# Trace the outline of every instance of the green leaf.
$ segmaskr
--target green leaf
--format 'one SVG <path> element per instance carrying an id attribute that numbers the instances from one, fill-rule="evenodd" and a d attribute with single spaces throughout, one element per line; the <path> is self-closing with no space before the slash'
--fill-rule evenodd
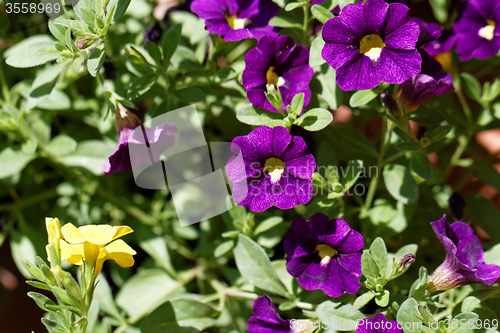
<path id="1" fill-rule="evenodd" d="M 445 138 L 447 134 L 451 131 L 453 127 L 450 125 L 444 125 L 446 126 L 441 126 L 432 131 L 429 137 L 429 139 L 433 142 L 437 142 Z"/>
<path id="2" fill-rule="evenodd" d="M 347 5 L 356 2 L 356 0 L 338 0 L 338 4 L 341 9 Z"/>
<path id="3" fill-rule="evenodd" d="M 372 242 L 372 243 L 370 247 L 370 253 L 377 266 L 381 276 L 385 278 L 385 272 L 388 262 L 388 255 L 387 251 L 386 246 L 382 238 L 378 237 Z"/>
<path id="4" fill-rule="evenodd" d="M 477 307 L 481 305 L 481 300 L 478 298 L 474 296 L 468 296 L 463 300 L 461 308 L 461 312 L 470 312 L 474 310 Z"/>
<path id="5" fill-rule="evenodd" d="M 371 277 L 375 279 L 380 275 L 378 267 L 373 257 L 368 250 L 364 250 L 362 255 L 361 262 L 362 268 L 362 272 L 365 277 Z"/>
<path id="6" fill-rule="evenodd" d="M 215 248 L 214 253 L 214 257 L 217 258 L 218 258 L 224 255 L 233 249 L 234 245 L 234 241 L 233 240 L 229 240 L 220 244 Z"/>
<path id="7" fill-rule="evenodd" d="M 299 23 L 295 21 L 290 18 L 274 16 L 269 22 L 269 25 L 272 26 L 283 28 L 293 28 L 302 29 L 302 24 Z"/>
<path id="8" fill-rule="evenodd" d="M 433 11 L 434 15 L 438 21 L 442 24 L 443 24 L 447 21 L 448 17 L 448 9 L 450 1 L 448 0 L 429 0 L 429 2 Z"/>
<path id="9" fill-rule="evenodd" d="M 373 292 L 369 291 L 357 297 L 353 304 L 353 306 L 355 309 L 359 309 L 363 307 L 375 297 L 375 295 Z"/>
<path id="10" fill-rule="evenodd" d="M 382 290 L 380 295 L 378 295 L 375 297 L 375 301 L 377 305 L 381 307 L 385 307 L 388 305 L 390 296 L 390 292 L 387 290 Z"/>
<path id="11" fill-rule="evenodd" d="M 140 77 L 135 78 L 130 84 L 130 87 L 127 94 L 128 98 L 132 100 L 137 98 L 141 96 L 150 90 L 155 83 L 157 78 L 157 74 L 150 74 L 152 75 L 147 75 Z"/>
<path id="12" fill-rule="evenodd" d="M 56 156 L 62 156 L 67 155 L 75 151 L 77 147 L 77 143 L 74 139 L 69 136 L 64 134 L 60 134 L 51 140 L 47 147 L 46 147 L 48 152 Z"/>
<path id="13" fill-rule="evenodd" d="M 146 49 L 151 57 L 155 60 L 158 65 L 160 63 L 162 59 L 162 55 L 160 50 L 158 46 L 151 41 L 147 41 L 146 45 Z"/>
<path id="14" fill-rule="evenodd" d="M 26 154 L 32 154 L 36 151 L 38 144 L 38 142 L 35 137 L 30 137 L 29 139 L 22 144 L 22 151 Z M 0 245 L 1 247 L 1 243 Z"/>
<path id="15" fill-rule="evenodd" d="M 100 44 L 97 48 L 96 47 L 90 56 L 87 62 L 87 65 L 89 73 L 94 77 L 96 77 L 96 76 L 103 64 L 105 59 L 106 53 L 105 49 L 104 48 L 104 44 Z"/>
<path id="16" fill-rule="evenodd" d="M 131 317 L 139 317 L 147 314 L 157 306 L 163 303 L 169 297 L 176 293 L 182 291 L 180 283 L 174 280 L 166 273 L 162 270 L 158 269 L 148 269 L 141 271 L 130 278 L 125 283 L 120 289 L 116 297 L 116 303 Z"/>
<path id="17" fill-rule="evenodd" d="M 377 94 L 372 90 L 362 90 L 355 92 L 351 97 L 349 103 L 351 107 L 358 107 L 363 106 L 367 104 L 377 97 Z"/>
<path id="18" fill-rule="evenodd" d="M 464 81 L 465 85 L 464 84 L 465 91 L 471 98 L 479 102 L 481 101 L 482 92 L 481 91 L 481 86 L 478 80 L 472 75 L 468 73 L 461 73 L 461 76 Z"/>
<path id="19" fill-rule="evenodd" d="M 402 151 L 416 151 L 423 147 L 417 142 L 413 141 L 406 141 L 404 142 L 400 142 L 396 144 L 395 148 Z"/>
<path id="20" fill-rule="evenodd" d="M 182 26 L 180 24 L 176 24 L 167 30 L 163 38 L 162 43 L 163 58 L 167 64 L 171 61 L 170 60 L 177 49 L 179 45 L 181 37 L 182 30 Z"/>
<path id="21" fill-rule="evenodd" d="M 168 249 L 164 237 L 158 236 L 139 241 L 139 246 L 149 255 L 154 259 L 157 266 L 162 268 L 166 270 L 170 275 L 174 277 L 177 275 L 171 261 Z"/>
<path id="22" fill-rule="evenodd" d="M 56 88 L 54 88 L 47 98 L 38 105 L 37 106 L 38 109 L 50 110 L 54 111 L 55 110 L 68 110 L 71 106 L 71 102 L 68 96 L 62 91 Z"/>
<path id="23" fill-rule="evenodd" d="M 355 331 L 358 326 L 358 319 L 364 319 L 365 317 L 362 313 L 350 304 L 340 305 L 342 303 L 335 303 L 330 301 L 326 301 L 317 306 L 316 313 L 321 322 L 334 326 L 332 327 L 339 331 Z"/>
<path id="24" fill-rule="evenodd" d="M 319 21 L 325 25 L 326 21 L 334 17 L 334 15 L 328 10 L 324 7 L 319 5 L 313 5 L 311 8 L 311 12 L 314 17 Z"/>
<path id="25" fill-rule="evenodd" d="M 322 99 L 326 101 L 330 109 L 334 110 L 338 109 L 342 102 L 343 92 L 338 86 L 336 82 L 336 73 L 333 67 L 329 66 L 325 64 L 321 68 L 321 72 L 318 76 L 318 79 L 322 85 L 322 89 L 319 95 Z"/>
<path id="26" fill-rule="evenodd" d="M 416 308 L 418 304 L 414 298 L 409 298 L 404 302 L 402 303 L 398 311 L 397 316 L 397 322 L 402 323 L 404 333 L 418 333 L 423 331 L 417 327 L 420 327 L 421 320 L 416 316 L 417 312 Z M 413 323 L 418 323 L 414 326 Z"/>
<path id="27" fill-rule="evenodd" d="M 65 34 L 66 28 L 62 26 L 54 24 L 54 20 L 49 20 L 48 25 L 49 29 L 51 33 L 57 40 L 63 44 L 65 44 Z M 36 35 L 39 36 L 45 36 L 43 35 Z"/>
<path id="28" fill-rule="evenodd" d="M 55 59 L 59 57 L 59 51 L 56 50 L 55 45 L 56 43 L 53 39 L 46 35 L 36 35 L 25 39 L 21 42 L 8 49 L 5 53 L 6 59 L 6 63 L 12 67 L 25 68 L 41 65 L 47 62 Z"/>
<path id="29" fill-rule="evenodd" d="M 282 118 L 280 114 L 276 112 L 272 112 L 265 110 L 259 109 L 255 109 L 252 104 L 248 104 L 238 110 L 236 116 L 239 121 L 246 124 L 251 125 L 257 126 L 268 125 L 272 121 L 276 119 Z"/>
<path id="30" fill-rule="evenodd" d="M 378 156 L 377 152 L 370 141 L 361 133 L 353 128 L 345 125 L 338 124 L 334 124 L 328 127 L 329 130 L 325 132 L 330 142 L 335 146 L 340 148 L 347 149 L 352 152 L 367 153 L 373 156 Z"/>
<path id="31" fill-rule="evenodd" d="M 58 64 L 54 65 L 48 65 L 43 71 L 38 74 L 31 87 L 28 103 L 28 107 L 29 109 L 33 108 L 45 100 L 49 96 L 53 89 L 62 70 L 62 66 Z"/>
<path id="32" fill-rule="evenodd" d="M 492 164 L 485 162 L 478 161 L 474 161 L 468 168 L 483 182 L 491 185 L 500 190 L 500 174 Z"/>
<path id="33" fill-rule="evenodd" d="M 74 11 L 78 17 L 90 27 L 95 28 L 96 14 L 92 9 L 88 7 L 87 3 L 84 1 L 80 1 L 74 6 L 73 7 Z"/>
<path id="34" fill-rule="evenodd" d="M 424 179 L 431 179 L 433 174 L 432 170 L 432 166 L 428 158 L 424 153 L 418 152 L 413 152 L 411 155 L 410 163 L 410 167 L 413 172 L 414 172 L 419 176 Z"/>
<path id="35" fill-rule="evenodd" d="M 417 184 L 415 180 L 411 174 L 405 166 L 397 164 L 392 164 L 394 165 L 389 165 L 384 168 L 383 173 L 384 180 L 386 187 L 389 192 L 395 199 L 404 203 L 405 204 L 411 204 L 417 201 L 419 194 L 419 189 Z"/>
<path id="36" fill-rule="evenodd" d="M 97 280 L 98 280 L 94 293 L 94 296 L 99 300 L 100 310 L 114 317 L 114 318 L 121 319 L 121 315 L 114 301 L 113 295 L 110 287 L 108 282 L 104 276 L 100 274 Z"/>
<path id="37" fill-rule="evenodd" d="M 73 30 L 75 31 L 84 34 L 93 35 L 95 34 L 91 31 L 89 26 L 85 23 L 81 21 L 80 21 L 65 19 L 57 18 L 59 19 L 54 20 L 55 25 L 60 25 Z"/>
<path id="38" fill-rule="evenodd" d="M 333 120 L 333 116 L 331 112 L 325 109 L 320 108 L 316 108 L 310 110 L 306 112 L 296 120 L 294 124 L 304 128 L 309 131 L 319 131 L 323 129 L 329 125 Z"/>
<path id="39" fill-rule="evenodd" d="M 327 62 L 322 58 L 322 51 L 324 47 L 325 43 L 322 37 L 322 33 L 320 32 L 318 36 L 312 42 L 310 50 L 309 65 L 313 68 L 317 67 Z"/>
<path id="40" fill-rule="evenodd" d="M 306 6 L 308 3 L 308 1 L 302 1 L 300 2 L 292 2 L 286 5 L 285 10 L 286 11 L 291 11 L 297 8 L 300 8 Z"/>
<path id="41" fill-rule="evenodd" d="M 24 169 L 26 165 L 34 159 L 36 155 L 32 153 L 33 154 L 27 154 L 21 150 L 14 150 L 10 147 L 6 147 L 0 154 L 0 179 L 6 178 L 16 174 L 20 172 Z"/>
<path id="42" fill-rule="evenodd" d="M 500 214 L 497 208 L 493 202 L 485 198 L 478 194 L 474 193 L 470 193 L 466 198 L 466 208 L 467 216 L 472 219 L 472 221 L 480 227 L 496 242 L 500 242 L 500 228 L 498 228 L 498 221 L 500 221 Z"/>
<path id="43" fill-rule="evenodd" d="M 283 218 L 279 216 L 274 216 L 269 218 L 268 218 L 263 221 L 255 228 L 254 233 L 255 236 L 261 233 L 271 229 L 276 226 L 282 223 L 283 222 Z"/>
<path id="44" fill-rule="evenodd" d="M 75 151 L 68 155 L 63 156 L 60 160 L 63 164 L 73 167 L 82 167 L 87 169 L 96 175 L 103 175 L 102 166 L 107 162 L 108 158 L 116 149 L 116 142 L 95 140 L 80 141 Z"/>
<path id="45" fill-rule="evenodd" d="M 124 15 L 128 8 L 131 1 L 132 0 L 111 0 L 110 3 L 109 5 L 108 3 L 108 9 L 112 1 L 117 3 L 112 22 L 113 23 L 117 21 Z"/>
<path id="46" fill-rule="evenodd" d="M 339 200 L 328 198 L 320 198 L 312 201 L 307 205 L 307 208 L 303 215 L 304 218 L 309 219 L 313 214 L 318 213 L 323 213 L 331 219 L 337 218 L 343 213 L 343 208 Z"/>
<path id="47" fill-rule="evenodd" d="M 303 109 L 304 103 L 304 98 L 305 94 L 303 93 L 299 93 L 293 97 L 291 104 L 292 114 L 297 117 L 301 114 Z"/>
<path id="48" fill-rule="evenodd" d="M 204 91 L 200 89 L 195 87 L 187 87 L 182 89 L 181 89 L 176 92 L 176 96 L 183 102 L 187 104 L 191 104 L 199 102 L 204 100 L 205 96 Z"/>
<path id="49" fill-rule="evenodd" d="M 341 181 L 343 192 L 345 193 L 355 184 L 362 173 L 364 169 L 363 162 L 362 160 L 352 160 L 348 162 L 346 169 L 346 174 L 343 173 L 343 176 Z"/>
<path id="50" fill-rule="evenodd" d="M 182 299 L 180 298 L 164 303 L 143 320 L 140 327 L 142 333 L 163 333 L 167 332 L 186 333 L 191 333 L 198 332 L 216 324 L 215 316 L 219 313 L 214 309 L 208 305 L 192 299 Z"/>
<path id="51" fill-rule="evenodd" d="M 478 318 L 479 318 L 478 314 L 471 312 L 461 313 L 456 316 L 452 319 L 452 323 L 446 333 L 470 333 L 474 332 L 474 328 L 476 328 L 475 323 Z M 457 323 L 457 326 L 453 325 L 453 323 Z"/>
<path id="52" fill-rule="evenodd" d="M 25 235 L 17 231 L 13 230 L 11 233 L 10 245 L 11 249 L 12 257 L 18 269 L 25 278 L 31 279 L 32 277 L 28 270 L 24 265 L 23 262 L 28 261 L 32 263 L 36 262 L 36 251 L 30 239 Z"/>
<path id="53" fill-rule="evenodd" d="M 55 303 L 50 299 L 44 295 L 34 292 L 28 292 L 27 295 L 34 300 L 39 307 L 43 310 L 47 312 L 49 312 L 49 309 L 45 306 L 50 305 L 55 305 Z"/>
<path id="54" fill-rule="evenodd" d="M 242 276 L 255 286 L 267 291 L 287 297 L 288 295 L 286 288 L 280 280 L 273 268 L 267 255 L 263 248 L 247 236 L 239 233 L 238 238 L 238 242 L 233 251 L 234 253 L 236 265 Z"/>

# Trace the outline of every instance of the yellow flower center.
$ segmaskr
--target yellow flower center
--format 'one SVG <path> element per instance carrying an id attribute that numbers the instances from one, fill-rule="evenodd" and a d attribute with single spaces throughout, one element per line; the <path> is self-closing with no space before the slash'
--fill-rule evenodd
<path id="1" fill-rule="evenodd" d="M 333 257 L 338 254 L 338 251 L 325 244 L 320 244 L 316 246 L 315 251 L 317 251 L 321 259 L 321 263 L 324 265 L 328 264 L 332 257 Z"/>
<path id="2" fill-rule="evenodd" d="M 285 84 L 285 80 L 282 77 L 275 73 L 275 68 L 274 66 L 270 66 L 270 67 L 266 73 L 267 84 L 272 84 L 276 88 L 283 86 Z"/>
<path id="3" fill-rule="evenodd" d="M 250 22 L 248 19 L 238 18 L 236 14 L 231 16 L 230 17 L 227 13 L 225 16 L 225 17 L 229 25 L 232 29 L 237 30 L 245 28 Z"/>
<path id="4" fill-rule="evenodd" d="M 488 40 L 492 40 L 494 37 L 494 31 L 496 26 L 495 22 L 491 20 L 487 20 L 488 25 L 487 25 L 479 30 L 478 34 L 479 36 Z"/>
<path id="5" fill-rule="evenodd" d="M 285 165 L 284 164 L 280 159 L 274 158 L 271 158 L 267 159 L 264 167 L 264 171 L 269 173 L 271 177 L 271 182 L 275 183 L 279 181 L 281 177 L 281 176 L 285 169 Z"/>
<path id="6" fill-rule="evenodd" d="M 371 34 L 364 37 L 363 38 L 360 43 L 360 53 L 368 57 L 374 61 L 378 61 L 383 48 L 386 46 L 383 41 L 377 34 Z"/>

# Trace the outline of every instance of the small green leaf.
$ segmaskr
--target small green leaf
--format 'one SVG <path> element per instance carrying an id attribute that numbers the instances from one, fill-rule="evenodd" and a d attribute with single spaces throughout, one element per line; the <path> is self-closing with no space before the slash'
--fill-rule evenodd
<path id="1" fill-rule="evenodd" d="M 364 319 L 365 317 L 362 313 L 350 304 L 341 305 L 341 303 L 335 303 L 330 301 L 326 301 L 317 306 L 316 313 L 321 322 L 326 323 L 333 326 L 336 330 L 343 331 L 355 331 L 358 326 L 358 319 Z"/>
<path id="2" fill-rule="evenodd" d="M 205 93 L 200 89 L 196 87 L 187 87 L 182 89 L 181 89 L 176 92 L 176 96 L 183 102 L 187 104 L 191 104 L 199 102 L 204 100 L 205 98 Z"/>
<path id="3" fill-rule="evenodd" d="M 313 68 L 317 67 L 327 62 L 322 58 L 322 51 L 324 47 L 325 43 L 322 37 L 322 33 L 319 33 L 319 34 L 312 42 L 310 50 L 309 65 Z"/>
<path id="4" fill-rule="evenodd" d="M 74 151 L 77 147 L 77 143 L 74 139 L 69 136 L 64 134 L 60 134 L 54 138 L 49 143 L 46 148 L 50 153 L 56 156 L 62 156 L 67 155 Z"/>
<path id="5" fill-rule="evenodd" d="M 304 98 L 305 94 L 303 93 L 299 93 L 293 97 L 291 104 L 292 114 L 297 117 L 301 114 L 303 109 L 304 103 Z"/>
<path id="6" fill-rule="evenodd" d="M 371 277 L 375 279 L 380 275 L 379 270 L 377 264 L 372 256 L 368 250 L 365 250 L 362 255 L 362 259 L 361 262 L 363 275 L 366 277 Z"/>
<path id="7" fill-rule="evenodd" d="M 246 124 L 251 125 L 257 126 L 268 125 L 272 121 L 276 119 L 282 118 L 280 114 L 278 113 L 260 109 L 255 109 L 252 104 L 248 104 L 238 110 L 236 116 L 239 121 Z"/>
<path id="8" fill-rule="evenodd" d="M 373 292 L 369 291 L 357 297 L 353 304 L 353 306 L 355 309 L 359 309 L 363 307 L 375 297 L 375 295 Z"/>
<path id="9" fill-rule="evenodd" d="M 238 238 L 238 242 L 236 246 L 233 250 L 237 267 L 243 277 L 255 286 L 267 291 L 287 297 L 288 295 L 286 288 L 280 280 L 273 268 L 267 255 L 263 248 L 247 236 L 239 233 Z"/>
<path id="10" fill-rule="evenodd" d="M 388 262 L 388 255 L 387 251 L 386 246 L 382 238 L 378 237 L 372 242 L 372 243 L 370 247 L 370 253 L 377 266 L 381 276 L 385 278 L 385 272 Z"/>
<path id="11" fill-rule="evenodd" d="M 215 248 L 214 253 L 214 257 L 217 258 L 221 257 L 222 256 L 233 249 L 234 245 L 234 241 L 233 240 L 229 240 L 220 244 Z"/>
<path id="12" fill-rule="evenodd" d="M 299 23 L 289 18 L 275 16 L 269 21 L 269 25 L 272 26 L 283 28 L 293 28 L 302 29 L 302 24 Z"/>
<path id="13" fill-rule="evenodd" d="M 313 5 L 311 8 L 311 12 L 314 17 L 319 21 L 325 25 L 326 21 L 334 17 L 334 15 L 328 10 L 324 7 L 319 5 Z"/>
<path id="14" fill-rule="evenodd" d="M 385 307 L 388 305 L 390 296 L 390 292 L 387 290 L 382 290 L 380 295 L 378 295 L 375 297 L 375 301 L 377 305 L 381 307 Z"/>
<path id="15" fill-rule="evenodd" d="M 481 91 L 481 86 L 479 82 L 476 78 L 476 77 L 471 74 L 467 73 L 461 73 L 461 76 L 465 83 L 464 87 L 467 94 L 473 99 L 479 102 L 481 101 L 482 92 Z"/>
<path id="16" fill-rule="evenodd" d="M 467 210 L 466 208 L 467 214 L 472 220 L 476 224 L 484 230 L 491 238 L 497 242 L 500 242 L 500 228 L 498 228 L 498 221 L 500 221 L 500 214 L 497 208 L 493 202 L 483 197 L 479 194 L 474 193 L 470 193 L 466 198 Z"/>
<path id="17" fill-rule="evenodd" d="M 477 307 L 481 304 L 481 300 L 478 298 L 474 296 L 468 296 L 463 300 L 461 308 L 461 312 L 471 312 Z"/>
<path id="18" fill-rule="evenodd" d="M 167 30 L 163 38 L 162 43 L 163 58 L 167 64 L 168 63 L 177 49 L 179 45 L 181 38 L 182 30 L 182 26 L 179 24 L 175 24 L 171 28 Z"/>
<path id="19" fill-rule="evenodd" d="M 377 94 L 372 90 L 362 90 L 355 92 L 351 97 L 349 103 L 351 107 L 358 107 L 363 106 L 367 104 L 377 97 Z"/>
<path id="20" fill-rule="evenodd" d="M 393 164 L 385 167 L 383 171 L 383 176 L 386 187 L 389 192 L 396 200 L 401 201 L 405 204 L 411 204 L 416 202 L 419 196 L 419 189 L 417 184 L 415 180 L 411 174 L 405 166 L 397 164 Z"/>
<path id="21" fill-rule="evenodd" d="M 49 309 L 45 306 L 50 305 L 55 305 L 55 303 L 50 299 L 44 295 L 34 292 L 28 292 L 28 294 L 27 295 L 34 300 L 39 307 L 43 310 L 49 312 Z"/>
<path id="22" fill-rule="evenodd" d="M 304 128 L 309 131 L 318 131 L 323 129 L 329 125 L 333 120 L 333 116 L 331 112 L 325 109 L 320 108 L 316 108 L 310 110 L 306 112 L 296 120 L 294 124 Z"/>
<path id="23" fill-rule="evenodd" d="M 404 333 L 419 333 L 423 330 L 417 328 L 422 324 L 421 320 L 417 316 L 417 312 L 416 308 L 418 304 L 414 298 L 409 298 L 404 302 L 402 303 L 398 311 L 397 316 L 397 323 L 405 323 L 401 326 L 403 326 Z"/>
<path id="24" fill-rule="evenodd" d="M 450 125 L 444 125 L 446 126 L 441 126 L 432 131 L 429 137 L 429 141 L 430 140 L 433 142 L 437 142 L 445 138 L 447 134 L 451 131 L 453 127 Z"/>
<path id="25" fill-rule="evenodd" d="M 85 34 L 91 35 L 95 34 L 91 31 L 89 26 L 85 23 L 81 21 L 80 21 L 65 19 L 57 18 L 59 19 L 54 20 L 55 25 L 60 25 L 73 30 L 80 33 Z"/>
<path id="26" fill-rule="evenodd" d="M 0 179 L 6 178 L 22 171 L 26 165 L 34 159 L 36 155 L 34 154 L 27 154 L 21 150 L 14 150 L 10 147 L 6 147 L 0 154 Z"/>
<path id="27" fill-rule="evenodd" d="M 55 47 L 56 42 L 53 39 L 46 35 L 36 35 L 25 39 L 21 42 L 11 47 L 5 52 L 6 62 L 9 66 L 20 68 L 26 68 L 41 65 L 47 62 L 55 59 L 59 57 L 60 53 Z"/>
<path id="28" fill-rule="evenodd" d="M 342 102 L 343 96 L 343 92 L 338 86 L 336 82 L 336 74 L 335 70 L 330 66 L 325 64 L 321 67 L 321 71 L 318 77 L 318 79 L 322 85 L 322 89 L 319 95 L 328 105 L 330 109 L 334 110 L 338 109 Z"/>
<path id="29" fill-rule="evenodd" d="M 128 98 L 133 100 L 143 95 L 150 90 L 155 83 L 157 78 L 157 74 L 150 74 L 152 75 L 147 75 L 140 77 L 135 78 L 130 84 L 130 87 L 127 94 Z"/>
<path id="30" fill-rule="evenodd" d="M 101 44 L 93 51 L 88 60 L 87 63 L 88 70 L 90 74 L 94 77 L 96 76 L 103 64 L 105 59 L 106 53 L 105 49 L 103 44 Z"/>
<path id="31" fill-rule="evenodd" d="M 62 66 L 58 64 L 54 65 L 49 65 L 42 71 L 38 74 L 31 87 L 30 93 L 28 101 L 28 108 L 30 109 L 35 107 L 42 102 L 49 96 L 53 89 L 61 72 Z"/>
<path id="32" fill-rule="evenodd" d="M 11 234 L 10 239 L 10 244 L 12 256 L 17 267 L 21 273 L 25 278 L 33 278 L 26 267 L 23 262 L 28 261 L 32 263 L 36 261 L 36 251 L 34 246 L 30 239 L 25 235 L 19 232 L 14 230 Z M 46 279 L 41 279 L 42 282 Z"/>
<path id="33" fill-rule="evenodd" d="M 427 155 L 424 154 L 420 152 L 413 152 L 411 155 L 410 163 L 410 167 L 412 171 L 416 173 L 419 176 L 424 179 L 431 179 L 433 174 L 432 170 L 432 166 L 427 156 Z"/>
<path id="34" fill-rule="evenodd" d="M 291 11 L 297 8 L 300 8 L 306 6 L 308 3 L 308 1 L 302 1 L 300 2 L 292 2 L 286 5 L 285 10 L 286 11 Z"/>
<path id="35" fill-rule="evenodd" d="M 346 174 L 342 173 L 343 177 L 341 181 L 343 192 L 346 193 L 357 181 L 364 169 L 363 162 L 362 160 L 353 160 L 348 162 L 346 169 Z"/>
<path id="36" fill-rule="evenodd" d="M 395 148 L 402 151 L 416 151 L 423 147 L 417 142 L 413 141 L 406 141 L 404 142 L 400 142 L 396 144 Z"/>
<path id="37" fill-rule="evenodd" d="M 22 151 L 26 154 L 31 154 L 35 152 L 37 148 L 38 144 L 38 142 L 35 137 L 30 137 L 29 139 L 22 144 Z"/>
<path id="38" fill-rule="evenodd" d="M 146 48 L 150 56 L 155 60 L 158 65 L 162 59 L 162 55 L 160 50 L 158 46 L 151 41 L 147 41 L 146 46 Z"/>
<path id="39" fill-rule="evenodd" d="M 275 216 L 268 218 L 263 221 L 256 227 L 254 231 L 254 235 L 257 235 L 268 230 L 269 230 L 283 222 L 283 218 L 279 216 Z"/>

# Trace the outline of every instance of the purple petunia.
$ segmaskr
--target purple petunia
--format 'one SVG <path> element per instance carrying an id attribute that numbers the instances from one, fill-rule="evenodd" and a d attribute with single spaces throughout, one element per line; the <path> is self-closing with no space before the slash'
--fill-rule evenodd
<path id="1" fill-rule="evenodd" d="M 422 49 L 427 52 L 430 56 L 434 56 L 438 54 L 445 53 L 449 51 L 454 47 L 456 42 L 456 38 L 455 33 L 451 30 L 445 30 L 441 32 L 440 37 L 435 40 L 428 43 L 422 46 Z"/>
<path id="2" fill-rule="evenodd" d="M 283 320 L 279 315 L 275 306 L 269 296 L 263 295 L 255 300 L 253 304 L 252 316 L 248 320 L 247 326 L 249 333 L 287 333 L 291 331 L 290 326 L 290 320 Z"/>
<path id="3" fill-rule="evenodd" d="M 456 33 L 457 41 L 455 48 L 460 57 L 461 62 L 472 59 L 470 58 L 485 59 L 494 56 L 500 51 L 500 2 L 496 0 L 469 0 L 460 4 L 460 17 L 453 25 L 453 29 Z"/>
<path id="4" fill-rule="evenodd" d="M 325 45 L 322 51 L 322 56 L 331 66 L 337 70 L 337 84 L 344 90 L 362 90 L 374 88 L 383 82 L 399 84 L 420 72 L 422 59 L 415 47 L 420 33 L 419 25 L 410 18 L 408 7 L 403 4 L 397 3 L 388 4 L 382 0 L 369 0 L 363 5 L 352 4 L 345 6 L 339 16 L 328 20 L 323 27 L 323 37 Z"/>
<path id="5" fill-rule="evenodd" d="M 264 37 L 258 43 L 256 47 L 247 52 L 245 59 L 245 69 L 242 76 L 243 85 L 247 92 L 247 96 L 250 102 L 254 105 L 271 111 L 278 112 L 267 99 L 265 94 L 267 85 L 272 84 L 275 88 L 279 88 L 283 101 L 283 110 L 289 105 L 296 94 L 305 93 L 304 104 L 305 107 L 309 103 L 311 95 L 309 88 L 309 84 L 315 71 L 309 66 L 309 52 L 306 46 L 300 45 L 296 45 L 292 38 L 285 36 L 280 36 L 276 38 L 272 37 Z"/>
<path id="6" fill-rule="evenodd" d="M 234 138 L 231 144 L 231 151 L 238 156 L 232 156 L 227 163 L 226 168 L 228 176 L 233 183 L 233 198 L 238 205 L 248 207 L 252 211 L 260 212 L 269 208 L 273 205 L 281 209 L 289 209 L 301 204 L 307 204 L 312 199 L 312 175 L 316 167 L 315 159 L 309 152 L 304 140 L 297 136 L 292 137 L 286 128 L 280 126 L 272 128 L 265 126 L 261 126 L 252 131 L 249 135 Z"/>
<path id="7" fill-rule="evenodd" d="M 360 321 L 357 328 L 356 333 L 404 333 L 402 328 L 400 323 L 399 325 L 396 321 L 389 321 L 382 313 L 378 313 L 374 318 L 366 318 Z"/>
<path id="8" fill-rule="evenodd" d="M 430 23 L 424 21 L 418 18 L 412 18 L 420 27 L 420 32 L 416 47 L 420 48 L 424 45 L 435 40 L 440 37 L 443 28 L 438 25 L 438 24 L 430 22 Z"/>
<path id="9" fill-rule="evenodd" d="M 273 17 L 278 15 L 280 7 L 272 1 L 268 0 L 194 0 L 191 5 L 191 11 L 199 16 L 200 18 L 205 20 L 206 28 L 210 33 L 219 35 L 226 41 L 237 41 L 250 38 L 260 39 L 264 36 L 277 36 L 277 29 L 268 25 L 269 20 Z"/>
<path id="10" fill-rule="evenodd" d="M 453 80 L 450 74 L 445 72 L 439 63 L 423 51 L 421 51 L 422 61 L 422 69 L 420 73 L 411 77 L 411 78 L 401 84 L 401 91 L 398 97 L 398 102 L 404 107 L 407 112 L 413 112 L 425 101 L 434 97 L 453 91 L 454 87 Z"/>
<path id="11" fill-rule="evenodd" d="M 432 227 L 446 251 L 446 259 L 434 272 L 430 281 L 426 286 L 430 293 L 440 290 L 446 290 L 470 284 L 479 283 L 483 283 L 489 286 L 500 278 L 500 267 L 496 265 L 484 263 L 483 256 L 483 250 L 478 238 L 474 233 L 471 227 L 465 223 L 460 221 L 447 225 L 444 217 L 438 221 L 431 222 Z"/>
<path id="12" fill-rule="evenodd" d="M 173 146 L 175 142 L 175 136 L 178 132 L 177 127 L 171 123 L 152 128 L 145 128 L 137 117 L 119 103 L 116 114 L 115 126 L 118 133 L 118 142 L 116 151 L 110 156 L 103 168 L 105 174 L 110 175 L 118 171 L 132 171 L 138 164 L 151 164 L 158 160 L 158 157 L 167 149 Z M 143 154 L 135 154 L 132 159 L 129 150 L 129 145 L 140 145 L 145 147 Z M 136 130 L 139 126 L 141 130 Z"/>
<path id="13" fill-rule="evenodd" d="M 308 220 L 302 217 L 296 218 L 291 225 L 291 231 L 284 240 L 284 246 L 287 254 L 286 261 L 286 269 L 292 276 L 297 277 L 300 285 L 307 290 L 322 289 L 329 297 L 340 297 L 345 291 L 349 294 L 355 294 L 360 288 L 359 278 L 362 274 L 361 267 L 361 259 L 364 243 L 362 235 L 358 232 L 351 229 L 343 219 L 330 219 L 322 213 L 316 213 Z"/>

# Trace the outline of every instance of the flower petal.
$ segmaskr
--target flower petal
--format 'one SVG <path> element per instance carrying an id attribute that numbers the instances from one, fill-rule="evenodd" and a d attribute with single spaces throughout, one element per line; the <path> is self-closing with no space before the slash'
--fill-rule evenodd
<path id="1" fill-rule="evenodd" d="M 61 232 L 63 236 L 66 241 L 72 244 L 79 244 L 84 242 L 87 238 L 86 236 L 82 234 L 82 232 L 71 223 L 67 223 L 61 228 Z"/>

